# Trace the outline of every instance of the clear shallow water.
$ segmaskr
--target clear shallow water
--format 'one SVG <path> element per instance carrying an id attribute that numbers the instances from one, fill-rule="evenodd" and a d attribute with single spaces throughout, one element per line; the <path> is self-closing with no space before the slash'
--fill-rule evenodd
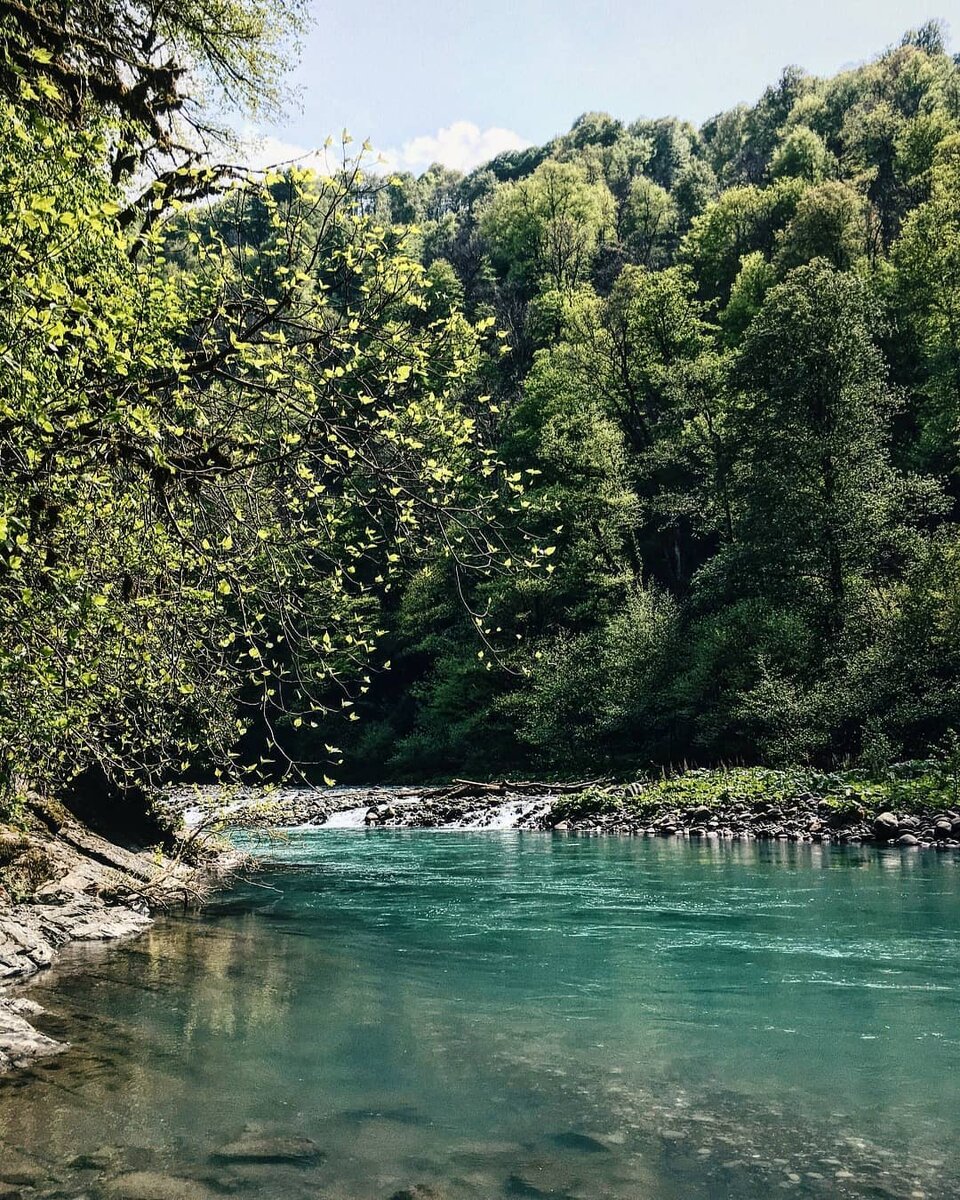
<path id="1" fill-rule="evenodd" d="M 365 832 L 327 829 L 257 845 L 273 865 L 199 915 L 166 919 L 134 944 L 72 958 L 32 993 L 49 1009 L 44 1027 L 73 1041 L 70 1053 L 0 1088 L 0 1180 L 6 1163 L 32 1164 L 41 1194 L 168 1200 L 155 1190 L 158 1172 L 189 1180 L 169 1200 L 219 1195 L 379 1200 L 418 1183 L 449 1199 L 548 1196 L 608 1200 L 797 1196 L 960 1197 L 960 860 L 949 855 L 587 838 L 505 833 Z M 218 1158 L 232 1142 L 309 1137 L 325 1154 L 323 1161 L 239 1163 Z"/>

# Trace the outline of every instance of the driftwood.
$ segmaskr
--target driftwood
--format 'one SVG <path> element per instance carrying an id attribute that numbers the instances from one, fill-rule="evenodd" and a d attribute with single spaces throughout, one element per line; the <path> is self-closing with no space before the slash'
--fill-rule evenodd
<path id="1" fill-rule="evenodd" d="M 580 793 L 590 788 L 602 786 L 605 781 L 593 780 L 572 782 L 518 781 L 501 781 L 487 782 L 462 779 L 454 779 L 450 786 L 429 791 L 430 798 L 444 800 L 519 795 L 533 795 L 554 796 Z"/>

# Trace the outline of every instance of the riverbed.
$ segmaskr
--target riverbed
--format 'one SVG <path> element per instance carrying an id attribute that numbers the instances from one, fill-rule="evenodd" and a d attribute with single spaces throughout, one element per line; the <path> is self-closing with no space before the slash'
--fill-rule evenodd
<path id="1" fill-rule="evenodd" d="M 515 831 L 441 832 L 321 828 L 256 839 L 265 866 L 198 914 L 163 918 L 134 943 L 74 950 L 30 992 L 47 1007 L 43 1028 L 73 1048 L 0 1086 L 0 1195 L 206 1200 L 219 1195 L 342 1200 L 531 1197 L 759 1200 L 771 1196 L 960 1197 L 960 864 L 954 855 L 801 845 L 586 838 Z"/>

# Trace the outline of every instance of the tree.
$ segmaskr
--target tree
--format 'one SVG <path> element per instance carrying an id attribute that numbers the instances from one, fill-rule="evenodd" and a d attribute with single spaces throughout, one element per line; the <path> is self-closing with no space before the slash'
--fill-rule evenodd
<path id="1" fill-rule="evenodd" d="M 24 102 L 78 129 L 107 119 L 113 132 L 109 155 L 114 184 L 133 177 L 147 164 L 161 172 L 150 197 L 178 194 L 189 198 L 211 186 L 217 174 L 203 158 L 210 139 L 228 138 L 228 126 L 212 120 L 214 108 L 276 115 L 282 71 L 304 22 L 302 0 L 282 0 L 278 4 L 255 0 L 222 0 L 217 4 L 180 0 L 162 4 L 134 1 L 121 6 L 94 0 L 63 5 L 51 0 L 4 0 L 0 5 L 0 94 L 16 105 Z"/>
<path id="2" fill-rule="evenodd" d="M 770 166 L 771 178 L 789 177 L 802 179 L 809 183 L 817 184 L 832 175 L 836 168 L 835 160 L 826 147 L 821 137 L 807 126 L 796 126 L 788 132 L 775 151 Z"/>
<path id="3" fill-rule="evenodd" d="M 766 88 L 758 103 L 746 112 L 743 119 L 743 141 L 740 157 L 742 175 L 748 182 L 759 183 L 767 172 L 776 147 L 780 131 L 795 106 L 811 87 L 811 79 L 797 66 L 785 67 L 777 84 Z"/>
<path id="4" fill-rule="evenodd" d="M 226 204 L 238 211 L 222 225 L 242 229 L 248 205 L 266 213 L 267 234 L 254 247 L 218 236 L 208 209 L 153 226 L 137 256 L 120 219 L 124 197 L 106 176 L 101 138 L 7 106 L 0 124 L 0 256 L 4 277 L 0 338 L 0 786 L 7 795 L 28 783 L 53 792 L 93 765 L 120 782 L 155 783 L 199 761 L 230 774 L 239 738 L 254 717 L 265 731 L 268 757 L 281 754 L 277 722 L 308 722 L 351 702 L 350 682 L 363 672 L 376 643 L 376 600 L 406 559 L 431 543 L 462 567 L 494 562 L 498 537 L 479 520 L 495 460 L 478 446 L 474 419 L 457 401 L 480 361 L 478 335 L 457 313 L 421 320 L 430 299 L 423 267 L 390 245 L 382 228 L 355 213 L 353 169 L 325 178 L 292 171 L 283 189 L 240 189 Z M 171 271 L 168 239 L 183 239 L 189 269 Z"/>
<path id="5" fill-rule="evenodd" d="M 852 580 L 871 575 L 894 520 L 897 486 L 887 453 L 892 400 L 886 386 L 884 365 L 873 340 L 873 315 L 869 294 L 862 281 L 819 260 L 795 270 L 768 292 L 762 308 L 747 329 L 732 379 L 735 395 L 728 428 L 737 452 L 732 484 L 734 500 L 734 542 L 728 558 L 737 590 L 811 603 L 821 612 L 824 631 L 836 630 Z"/>
<path id="6" fill-rule="evenodd" d="M 683 242 L 682 257 L 690 265 L 704 298 L 725 301 L 739 271 L 742 256 L 758 250 L 770 255 L 775 245 L 777 233 L 789 222 L 806 187 L 802 180 L 782 178 L 766 189 L 753 185 L 731 188 L 724 192 L 695 219 Z"/>
<path id="7" fill-rule="evenodd" d="M 741 268 L 731 290 L 729 301 L 720 316 L 720 322 L 729 345 L 737 345 L 750 323 L 761 309 L 767 293 L 776 281 L 777 275 L 775 268 L 760 251 L 755 251 L 741 259 Z"/>
<path id="8" fill-rule="evenodd" d="M 895 268 L 894 303 L 913 354 L 910 363 L 911 382 L 917 395 L 922 460 L 932 469 L 956 475 L 960 464 L 960 243 L 960 136 L 954 136 L 941 144 L 931 176 L 931 197 L 908 216 L 892 255 Z"/>
<path id="9" fill-rule="evenodd" d="M 677 223 L 676 206 L 667 191 L 643 176 L 639 176 L 632 182 L 621 220 L 621 237 L 628 247 L 633 261 L 648 267 L 664 265 L 670 256 Z"/>
<path id="10" fill-rule="evenodd" d="M 805 192 L 797 204 L 796 212 L 780 235 L 776 259 L 782 271 L 819 258 L 825 259 L 839 270 L 848 270 L 863 258 L 867 251 L 868 235 L 866 207 L 862 197 L 848 185 L 835 181 L 828 181 Z"/>
<path id="11" fill-rule="evenodd" d="M 481 217 L 480 230 L 491 244 L 494 257 L 508 275 L 535 287 L 540 284 L 557 288 L 574 287 L 585 278 L 603 235 L 613 224 L 613 206 L 609 191 L 603 183 L 590 183 L 582 169 L 573 164 L 548 160 L 540 165 L 528 179 L 499 186 Z"/>

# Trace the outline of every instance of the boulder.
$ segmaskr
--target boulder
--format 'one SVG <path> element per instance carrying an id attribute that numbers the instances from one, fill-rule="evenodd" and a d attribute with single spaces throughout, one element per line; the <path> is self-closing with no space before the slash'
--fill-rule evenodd
<path id="1" fill-rule="evenodd" d="M 888 841 L 893 839 L 897 834 L 899 827 L 899 823 L 897 818 L 892 812 L 882 812 L 876 818 L 873 824 L 873 831 L 876 838 L 882 841 Z"/>
<path id="2" fill-rule="evenodd" d="M 551 1140 L 560 1147 L 582 1153 L 594 1154 L 599 1153 L 609 1153 L 609 1147 L 597 1137 L 577 1131 L 567 1131 L 554 1135 Z"/>

